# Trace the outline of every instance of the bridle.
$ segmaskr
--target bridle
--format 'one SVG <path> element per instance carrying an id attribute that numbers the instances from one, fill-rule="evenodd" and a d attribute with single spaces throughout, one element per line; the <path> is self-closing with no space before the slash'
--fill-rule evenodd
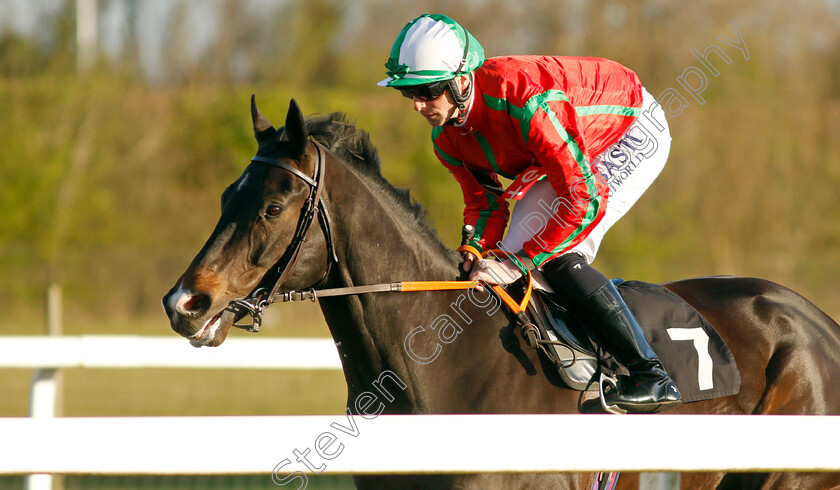
<path id="1" fill-rule="evenodd" d="M 312 290 L 326 281 L 333 263 L 338 262 L 332 238 L 330 219 L 327 209 L 323 204 L 322 193 L 324 186 L 325 161 L 324 150 L 318 143 L 311 141 L 315 148 L 316 156 L 314 175 L 310 177 L 296 168 L 280 160 L 257 155 L 251 159 L 251 163 L 267 164 L 287 171 L 300 179 L 310 187 L 310 193 L 303 206 L 292 241 L 281 258 L 264 276 L 257 287 L 247 297 L 231 301 L 225 309 L 235 314 L 234 326 L 258 333 L 262 320 L 262 315 L 294 267 L 302 248 L 308 237 L 315 214 L 319 215 L 318 220 L 324 235 L 327 249 L 327 264 L 323 277 L 307 289 Z M 254 321 L 250 324 L 241 324 L 237 322 L 246 316 L 250 316 Z"/>

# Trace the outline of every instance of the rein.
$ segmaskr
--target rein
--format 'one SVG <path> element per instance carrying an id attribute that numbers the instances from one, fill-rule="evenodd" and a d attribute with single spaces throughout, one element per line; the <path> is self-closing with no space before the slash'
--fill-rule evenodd
<path id="1" fill-rule="evenodd" d="M 272 298 L 272 302 L 290 302 L 308 300 L 314 301 L 319 298 L 328 297 L 354 295 L 371 293 L 392 292 L 438 291 L 451 290 L 465 290 L 476 286 L 477 281 L 403 281 L 399 282 L 383 283 L 371 285 L 317 290 L 313 289 L 302 291 L 293 291 L 275 294 Z M 510 298 L 513 304 L 517 303 Z"/>
<path id="2" fill-rule="evenodd" d="M 442 291 L 451 290 L 466 290 L 476 286 L 478 281 L 403 281 L 360 286 L 334 288 L 317 290 L 313 288 L 302 291 L 291 291 L 272 295 L 269 303 L 280 302 L 291 302 L 309 300 L 314 302 L 319 298 L 375 293 L 392 292 Z M 533 288 L 533 280 L 529 271 L 526 291 L 521 301 L 517 302 L 499 285 L 492 286 L 493 291 L 502 299 L 510 310 L 522 320 L 527 318 L 523 316 L 530 299 Z M 457 251 L 473 254 L 480 259 L 500 250 L 490 250 L 480 253 L 475 248 L 468 245 L 462 245 Z"/>

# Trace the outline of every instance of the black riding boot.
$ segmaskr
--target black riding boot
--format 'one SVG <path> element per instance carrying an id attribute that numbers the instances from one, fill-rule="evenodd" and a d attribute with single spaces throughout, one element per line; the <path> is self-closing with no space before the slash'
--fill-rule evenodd
<path id="1" fill-rule="evenodd" d="M 618 376 L 617 389 L 605 390 L 605 400 L 608 405 L 615 405 L 629 412 L 653 412 L 674 408 L 680 404 L 680 393 L 651 348 L 639 324 L 609 279 L 589 265 L 584 258 L 576 253 L 569 253 L 543 264 L 542 269 L 551 286 L 579 307 L 580 310 L 592 324 L 601 344 L 615 359 L 629 370 L 631 376 Z"/>
<path id="2" fill-rule="evenodd" d="M 604 391 L 606 405 L 614 405 L 628 412 L 641 413 L 650 413 L 675 408 L 681 404 L 681 396 L 675 384 L 666 372 L 647 340 L 638 322 L 612 283 L 608 282 L 584 299 L 581 307 L 587 317 L 596 323 L 601 333 L 600 337 L 607 351 L 630 372 L 630 376 L 618 376 L 617 388 Z"/>

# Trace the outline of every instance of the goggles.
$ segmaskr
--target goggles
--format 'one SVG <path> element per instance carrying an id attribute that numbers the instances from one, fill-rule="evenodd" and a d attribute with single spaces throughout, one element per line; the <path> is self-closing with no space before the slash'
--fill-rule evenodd
<path id="1" fill-rule="evenodd" d="M 450 79 L 429 84 L 412 86 L 400 87 L 398 89 L 403 96 L 410 99 L 414 99 L 415 98 L 421 101 L 430 101 L 439 98 L 445 91 L 449 85 Z"/>

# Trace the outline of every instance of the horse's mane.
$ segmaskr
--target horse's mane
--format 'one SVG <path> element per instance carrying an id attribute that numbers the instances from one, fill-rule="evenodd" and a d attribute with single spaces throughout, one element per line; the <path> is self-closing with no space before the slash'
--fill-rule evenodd
<path id="1" fill-rule="evenodd" d="M 371 141 L 368 133 L 360 128 L 343 113 L 336 112 L 326 115 L 308 116 L 305 121 L 308 133 L 313 139 L 331 151 L 354 168 L 377 187 L 383 190 L 385 195 L 401 209 L 406 212 L 421 234 L 433 243 L 443 245 L 436 232 L 426 220 L 427 210 L 423 205 L 410 197 L 409 190 L 395 187 L 382 176 L 380 170 L 380 160 L 378 151 Z"/>

